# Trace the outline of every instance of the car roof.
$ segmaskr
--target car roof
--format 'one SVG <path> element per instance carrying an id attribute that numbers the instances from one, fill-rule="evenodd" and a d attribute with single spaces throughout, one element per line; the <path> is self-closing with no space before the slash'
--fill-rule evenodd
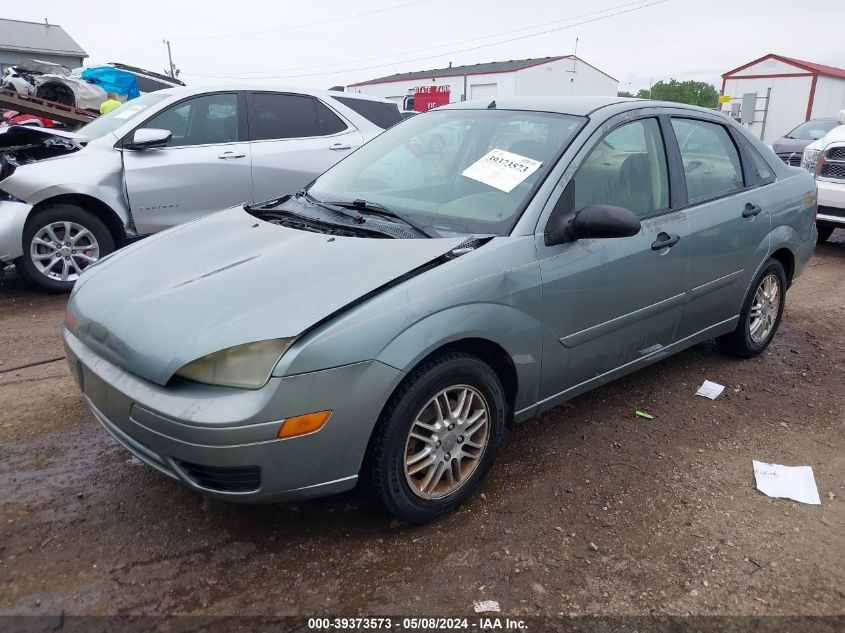
<path id="1" fill-rule="evenodd" d="M 265 84 L 226 84 L 165 88 L 155 93 L 178 98 L 224 91 L 261 91 L 299 94 L 323 97 L 345 97 L 363 100 L 386 103 L 394 103 L 386 99 L 369 95 L 347 92 Z"/>
<path id="2" fill-rule="evenodd" d="M 462 102 L 457 102 L 442 106 L 437 109 L 478 109 L 489 108 L 491 103 L 495 102 L 495 108 L 503 110 L 521 110 L 567 114 L 578 116 L 587 116 L 596 111 L 611 106 L 623 106 L 613 109 L 616 111 L 628 109 L 640 109 L 646 107 L 665 107 L 686 109 L 697 112 L 715 113 L 714 110 L 679 103 L 621 97 L 587 96 L 543 96 L 521 97 L 500 97 L 470 100 Z"/>

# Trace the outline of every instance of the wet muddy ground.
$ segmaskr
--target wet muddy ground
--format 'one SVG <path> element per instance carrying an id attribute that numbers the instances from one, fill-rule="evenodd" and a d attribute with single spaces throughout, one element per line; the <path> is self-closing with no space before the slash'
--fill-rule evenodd
<path id="1" fill-rule="evenodd" d="M 786 315 L 773 345 L 759 358 L 743 361 L 725 356 L 706 343 L 576 400 L 512 431 L 497 465 L 482 488 L 456 515 L 418 529 L 398 525 L 356 493 L 296 505 L 245 507 L 204 499 L 139 463 L 108 437 L 86 408 L 63 361 L 18 367 L 63 356 L 59 333 L 66 297 L 39 293 L 12 274 L 0 281 L 0 614 L 333 614 L 454 615 L 471 613 L 473 600 L 498 600 L 504 614 L 845 614 L 845 232 L 840 231 L 831 244 L 821 245 L 802 279 L 788 293 Z M 764 497 L 754 486 L 751 459 L 813 467 L 823 505 L 812 506 Z M 715 402 L 693 394 L 705 378 L 728 386 Z M 636 408 L 655 414 L 651 421 L 635 417 Z"/>

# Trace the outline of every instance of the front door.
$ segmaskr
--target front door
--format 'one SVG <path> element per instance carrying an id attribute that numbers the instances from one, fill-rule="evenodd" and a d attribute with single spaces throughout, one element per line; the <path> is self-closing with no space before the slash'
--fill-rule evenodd
<path id="1" fill-rule="evenodd" d="M 687 211 L 693 236 L 691 241 L 688 300 L 684 308 L 679 331 L 680 339 L 695 336 L 710 328 L 722 328 L 739 314 L 744 296 L 758 267 L 767 259 L 771 219 L 768 183 L 774 181 L 774 175 L 753 148 L 741 146 L 723 123 L 717 120 L 672 116 L 671 123 L 680 151 L 689 206 Z"/>
<path id="2" fill-rule="evenodd" d="M 132 215 L 139 234 L 148 234 L 240 203 L 253 201 L 252 192 L 250 147 L 246 139 L 246 127 L 241 98 L 236 92 L 201 95 L 184 100 L 155 115 L 140 127 L 167 129 L 173 133 L 168 147 L 145 150 L 123 150 L 124 178 Z"/>
<path id="3" fill-rule="evenodd" d="M 250 110 L 252 173 L 255 201 L 261 201 L 295 193 L 363 143 L 363 135 L 324 103 L 315 97 L 287 93 L 257 92 L 252 95 L 253 106 Z"/>
<path id="4" fill-rule="evenodd" d="M 686 288 L 690 235 L 686 213 L 672 209 L 663 126 L 656 115 L 618 124 L 603 136 L 596 133 L 590 150 L 565 188 L 554 213 L 562 202 L 563 214 L 573 214 L 590 205 L 605 204 L 628 208 L 640 217 L 643 225 L 637 236 L 611 239 L 587 239 L 546 247 L 544 233 L 536 236 L 543 286 L 543 368 L 540 401 L 547 406 L 611 378 L 640 361 L 652 360 L 674 342 Z"/>

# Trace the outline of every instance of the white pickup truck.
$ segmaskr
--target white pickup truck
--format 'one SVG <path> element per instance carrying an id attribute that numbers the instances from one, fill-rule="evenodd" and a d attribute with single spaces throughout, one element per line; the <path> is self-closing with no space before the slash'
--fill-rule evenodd
<path id="1" fill-rule="evenodd" d="M 818 242 L 826 241 L 836 228 L 845 228 L 845 110 L 840 115 L 840 120 L 843 124 L 833 129 L 820 139 L 808 145 L 803 154 L 802 166 L 814 174 L 818 189 L 818 213 L 817 218 Z"/>

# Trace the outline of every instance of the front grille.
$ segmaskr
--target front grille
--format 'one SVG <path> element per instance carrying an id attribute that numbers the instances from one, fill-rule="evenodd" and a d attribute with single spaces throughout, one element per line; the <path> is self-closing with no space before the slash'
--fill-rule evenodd
<path id="1" fill-rule="evenodd" d="M 790 166 L 800 166 L 802 158 L 802 153 L 798 152 L 794 152 L 790 153 L 784 153 L 778 154 L 778 157 L 785 163 Z"/>
<path id="2" fill-rule="evenodd" d="M 845 164 L 839 164 L 825 163 L 822 168 L 821 172 L 819 175 L 824 178 L 839 179 L 845 180 Z"/>
<path id="3" fill-rule="evenodd" d="M 845 161 L 845 147 L 835 147 L 828 150 L 826 156 L 827 160 L 840 161 Z"/>
<path id="4" fill-rule="evenodd" d="M 178 465 L 185 474 L 198 485 L 211 490 L 223 492 L 248 492 L 257 490 L 260 486 L 261 481 L 260 470 L 259 466 L 229 467 L 218 467 L 202 465 L 179 461 Z"/>

